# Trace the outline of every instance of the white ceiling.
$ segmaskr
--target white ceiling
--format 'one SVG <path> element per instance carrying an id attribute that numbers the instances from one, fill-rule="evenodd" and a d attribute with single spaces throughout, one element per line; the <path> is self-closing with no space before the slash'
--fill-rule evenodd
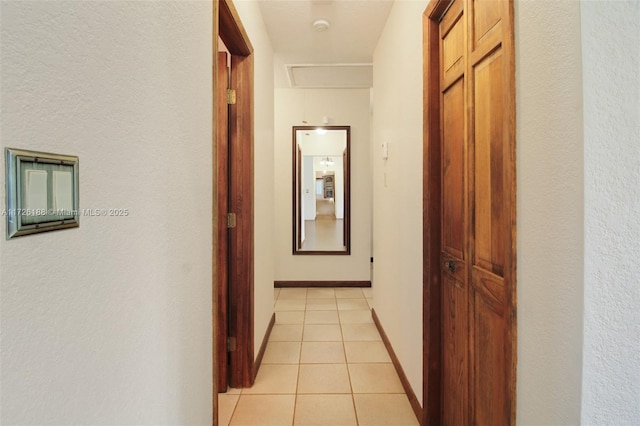
<path id="1" fill-rule="evenodd" d="M 372 68 L 373 52 L 392 6 L 394 0 L 264 0 L 259 2 L 264 21 L 274 50 L 276 71 L 275 80 L 276 87 L 370 87 L 372 83 Z M 323 32 L 316 32 L 313 27 L 313 22 L 318 19 L 326 19 L 331 27 Z"/>

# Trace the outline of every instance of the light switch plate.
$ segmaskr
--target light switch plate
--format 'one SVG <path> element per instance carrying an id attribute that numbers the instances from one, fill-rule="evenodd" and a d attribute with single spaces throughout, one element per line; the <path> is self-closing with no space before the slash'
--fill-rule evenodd
<path id="1" fill-rule="evenodd" d="M 70 228 L 79 226 L 79 186 L 78 157 L 10 148 L 5 148 L 7 204 L 3 212 L 7 219 L 7 239 L 48 231 Z"/>

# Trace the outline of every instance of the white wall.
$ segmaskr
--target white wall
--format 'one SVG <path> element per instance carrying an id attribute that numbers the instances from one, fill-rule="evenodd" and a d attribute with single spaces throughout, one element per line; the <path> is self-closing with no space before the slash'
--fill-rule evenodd
<path id="1" fill-rule="evenodd" d="M 304 229 L 305 225 L 304 222 L 308 220 L 315 220 L 317 214 L 316 193 L 313 189 L 316 183 L 316 180 L 313 156 L 306 156 L 302 155 L 301 175 L 302 181 L 300 184 L 301 194 L 299 194 L 302 201 L 300 214 L 303 219 L 301 225 Z M 306 239 L 302 238 L 302 242 Z"/>
<path id="2" fill-rule="evenodd" d="M 254 248 L 254 301 L 254 353 L 256 357 L 274 311 L 273 306 L 274 293 L 273 284 L 275 271 L 273 246 L 274 242 L 274 189 L 273 185 L 274 167 L 274 123 L 273 106 L 274 102 L 273 81 L 273 53 L 257 0 L 236 0 L 234 3 L 254 49 L 254 133 L 254 185 L 255 202 L 254 209 Z"/>
<path id="3" fill-rule="evenodd" d="M 416 344 L 422 341 L 422 116 L 422 15 L 428 1 L 395 1 L 374 54 L 373 125 L 373 154 L 374 212 L 373 225 L 374 255 L 373 279 L 374 307 L 414 391 L 420 401 L 422 400 L 422 344 Z M 389 159 L 382 160 L 382 143 L 389 143 Z"/>
<path id="4" fill-rule="evenodd" d="M 80 217 L 80 228 L 5 240 L 0 238 L 0 275 L 2 339 L 0 349 L 2 406 L 0 424 L 212 424 L 212 295 L 211 291 L 212 217 L 211 117 L 212 17 L 211 2 L 43 2 L 1 2 L 1 144 L 6 146 L 75 155 L 80 157 L 80 208 L 127 208 L 129 217 Z M 0 198 L 4 199 L 4 170 L 0 174 Z M 1 218 L 0 234 L 5 235 L 5 218 Z"/>
<path id="5" fill-rule="evenodd" d="M 370 97 L 368 89 L 318 89 L 275 89 L 275 236 L 276 280 L 370 280 L 369 264 L 371 241 L 371 177 L 369 157 L 370 143 Z M 336 256 L 292 255 L 292 126 L 321 125 L 324 115 L 330 118 L 330 125 L 351 125 L 351 256 Z"/>
<path id="6" fill-rule="evenodd" d="M 584 354 L 581 424 L 588 425 L 615 424 L 640 424 L 640 281 L 637 257 L 640 252 L 640 46 L 640 3 L 636 1 L 586 2 L 581 3 L 584 106 L 585 229 Z"/>
<path id="7" fill-rule="evenodd" d="M 517 236 L 518 274 L 517 278 L 518 324 L 517 418 L 519 424 L 579 424 L 582 365 L 583 271 L 583 127 L 580 34 L 580 6 L 578 2 L 556 1 L 543 2 L 518 1 L 515 5 L 517 148 Z"/>

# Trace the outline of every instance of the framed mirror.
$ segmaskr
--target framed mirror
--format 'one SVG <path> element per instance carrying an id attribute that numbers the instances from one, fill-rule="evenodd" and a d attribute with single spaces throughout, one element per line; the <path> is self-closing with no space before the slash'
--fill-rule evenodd
<path id="1" fill-rule="evenodd" d="M 293 126 L 293 255 L 350 255 L 350 126 Z"/>

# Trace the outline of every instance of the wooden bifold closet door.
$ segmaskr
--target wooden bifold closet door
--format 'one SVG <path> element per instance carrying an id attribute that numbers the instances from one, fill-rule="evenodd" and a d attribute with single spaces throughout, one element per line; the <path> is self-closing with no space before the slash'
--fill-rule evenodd
<path id="1" fill-rule="evenodd" d="M 454 0 L 444 14 L 428 17 L 437 21 L 438 43 L 437 68 L 439 79 L 438 99 L 429 98 L 429 102 L 439 102 L 439 150 L 440 210 L 439 270 L 441 306 L 441 423 L 449 425 L 503 425 L 515 422 L 515 124 L 513 28 L 513 3 L 507 0 Z"/>

